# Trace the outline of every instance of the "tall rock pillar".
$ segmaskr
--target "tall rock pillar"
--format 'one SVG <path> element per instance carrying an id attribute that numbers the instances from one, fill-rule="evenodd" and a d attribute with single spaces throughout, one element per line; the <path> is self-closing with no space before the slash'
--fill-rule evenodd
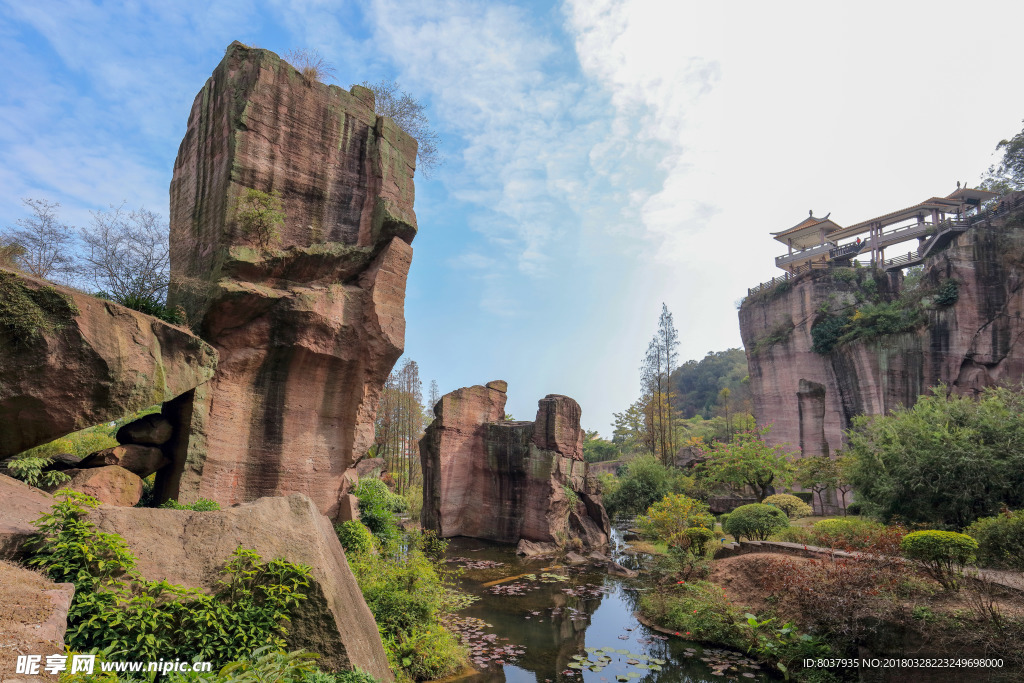
<path id="1" fill-rule="evenodd" d="M 335 516 L 345 484 L 344 472 L 372 445 L 374 419 L 381 388 L 404 346 L 404 293 L 416 227 L 413 178 L 417 143 L 386 118 L 374 116 L 372 92 L 357 86 L 350 91 L 308 80 L 274 53 L 235 42 L 195 100 L 175 164 L 170 190 L 172 304 L 181 305 L 203 337 L 219 351 L 221 362 L 194 423 L 203 427 L 175 465 L 180 477 L 166 494 L 187 501 L 206 496 L 227 505 L 268 495 L 307 494 L 324 514 Z M 239 197 L 249 188 L 280 195 L 286 219 L 278 241 L 267 251 L 257 250 L 241 232 L 236 217 Z"/>

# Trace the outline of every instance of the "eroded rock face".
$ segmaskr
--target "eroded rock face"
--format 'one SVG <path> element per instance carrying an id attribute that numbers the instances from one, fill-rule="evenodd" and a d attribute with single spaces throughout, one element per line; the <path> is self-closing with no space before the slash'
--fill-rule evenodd
<path id="1" fill-rule="evenodd" d="M 54 501 L 52 496 L 19 480 L 0 474 L 0 544 L 0 559 L 8 560 L 19 558 L 27 549 L 24 545 L 37 530 L 33 522 L 50 511 Z"/>
<path id="2" fill-rule="evenodd" d="M 55 680 L 45 674 L 22 677 L 16 673 L 17 653 L 44 654 L 41 664 L 46 665 L 45 654 L 64 653 L 64 637 L 67 625 L 67 615 L 74 593 L 74 585 L 70 583 L 53 583 L 37 572 L 0 560 L 0 622 L 5 653 L 0 658 L 0 680 L 8 681 Z"/>
<path id="3" fill-rule="evenodd" d="M 587 464 L 575 456 L 574 446 L 581 442 L 580 407 L 569 397 L 550 395 L 540 401 L 537 422 L 503 421 L 506 398 L 504 382 L 496 382 L 460 389 L 445 395 L 435 407 L 435 417 L 419 445 L 424 478 L 423 526 L 439 533 L 442 537 L 467 536 L 509 543 L 549 543 L 563 546 L 577 542 L 587 547 L 607 544 L 610 527 L 595 481 L 587 476 Z"/>
<path id="4" fill-rule="evenodd" d="M 393 680 L 373 616 L 365 604 L 330 521 L 320 514 L 310 499 L 300 494 L 265 499 L 212 513 L 160 509 L 99 507 L 89 517 L 101 530 L 121 534 L 138 560 L 138 569 L 144 577 L 213 591 L 220 576 L 219 570 L 239 545 L 256 550 L 265 561 L 278 557 L 311 566 L 313 579 L 309 596 L 289 625 L 289 649 L 303 648 L 321 655 L 319 665 L 326 670 L 347 670 L 357 667 L 384 681 Z"/>
<path id="5" fill-rule="evenodd" d="M 64 472 L 72 478 L 67 482 L 54 487 L 52 491 L 65 488 L 84 493 L 95 498 L 103 504 L 114 506 L 131 507 L 140 501 L 143 490 L 143 481 L 139 476 L 121 466 L 112 465 L 83 469 L 71 469 Z"/>
<path id="6" fill-rule="evenodd" d="M 10 319 L 0 313 L 0 459 L 70 433 L 115 419 L 184 394 L 212 377 L 218 356 L 211 347 L 189 332 L 123 306 L 17 273 L 0 269 L 1 295 L 9 302 L 19 299 L 28 308 Z M 33 319 L 45 321 L 35 337 L 27 335 Z"/>
<path id="7" fill-rule="evenodd" d="M 172 300 L 183 305 L 222 358 L 207 394 L 189 408 L 194 442 L 176 453 L 175 473 L 160 494 L 187 502 L 203 496 L 228 504 L 279 494 L 305 492 L 326 514 L 337 515 L 345 472 L 372 445 L 374 418 L 382 386 L 404 346 L 404 292 L 416 229 L 413 180 L 416 143 L 389 120 L 373 115 L 373 94 L 364 88 L 344 89 L 308 81 L 273 53 L 233 43 L 194 103 L 171 183 Z M 235 217 L 238 198 L 249 188 L 280 194 L 286 218 L 279 240 L 269 252 L 258 252 L 241 232 Z"/>
<path id="8" fill-rule="evenodd" d="M 957 302 L 948 306 L 931 305 L 926 311 L 927 323 L 915 330 L 837 346 L 829 355 L 813 352 L 811 329 L 820 318 L 822 305 L 856 307 L 858 284 L 835 279 L 828 271 L 814 271 L 795 280 L 790 290 L 767 301 L 745 303 L 740 310 L 740 325 L 748 360 L 755 415 L 759 424 L 773 425 L 766 439 L 773 444 L 785 444 L 806 456 L 827 455 L 840 448 L 853 416 L 883 414 L 900 405 L 910 406 L 931 387 L 943 382 L 956 393 L 972 394 L 999 382 L 1018 382 L 1024 375 L 1024 206 L 1019 193 L 1007 201 L 1018 202 L 1018 209 L 960 234 L 949 248 L 925 261 L 922 282 L 936 290 L 950 278 L 957 283 Z M 884 297 L 895 298 L 903 286 L 900 273 L 878 282 Z M 769 345 L 757 343 L 775 334 L 783 340 Z"/>

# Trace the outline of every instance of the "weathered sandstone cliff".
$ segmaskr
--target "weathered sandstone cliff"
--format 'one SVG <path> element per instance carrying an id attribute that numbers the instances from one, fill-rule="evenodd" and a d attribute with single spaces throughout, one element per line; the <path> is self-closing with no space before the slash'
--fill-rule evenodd
<path id="1" fill-rule="evenodd" d="M 322 512 L 335 516 L 346 485 L 344 473 L 372 444 L 374 419 L 380 391 L 404 344 L 404 293 L 415 227 L 413 179 L 416 142 L 387 119 L 374 116 L 372 92 L 357 86 L 351 91 L 310 81 L 271 52 L 233 43 L 194 103 L 175 165 L 171 188 L 172 300 L 183 305 L 203 337 L 219 351 L 221 362 L 209 388 L 181 410 L 194 431 L 192 441 L 175 455 L 174 471 L 161 493 L 187 502 L 204 496 L 226 504 L 295 492 L 307 494 Z M 238 198 L 248 189 L 280 193 L 286 219 L 278 242 L 267 252 L 258 251 L 242 236 L 236 217 Z"/>
<path id="2" fill-rule="evenodd" d="M 926 294 L 914 311 L 921 323 L 901 333 L 871 336 L 835 346 L 828 354 L 813 351 L 812 327 L 839 310 L 853 316 L 864 303 L 865 284 L 876 290 L 881 301 L 895 301 L 906 287 L 901 273 L 852 278 L 850 269 L 804 273 L 777 291 L 746 299 L 740 310 L 740 328 L 747 353 L 755 415 L 759 424 L 772 424 L 769 442 L 788 444 L 806 456 L 829 454 L 842 446 L 844 434 L 857 414 L 884 414 L 899 405 L 910 406 L 933 386 L 944 382 L 952 392 L 969 394 L 996 383 L 1019 382 L 1024 375 L 1024 206 L 1021 193 L 1007 200 L 1007 210 L 959 235 L 949 247 L 926 260 L 920 286 Z"/>
<path id="3" fill-rule="evenodd" d="M 610 528 L 596 482 L 587 476 L 587 465 L 582 459 L 580 407 L 572 398 L 551 394 L 540 401 L 536 422 L 503 421 L 507 383 L 498 381 L 460 389 L 445 395 L 434 407 L 435 417 L 419 444 L 424 481 L 423 526 L 445 537 L 466 536 L 516 544 L 520 539 L 563 545 L 578 543 L 587 546 L 606 545 Z"/>
<path id="4" fill-rule="evenodd" d="M 218 355 L 211 347 L 187 331 L 125 307 L 18 273 L 0 269 L 0 459 L 69 434 L 179 397 L 212 378 Z"/>

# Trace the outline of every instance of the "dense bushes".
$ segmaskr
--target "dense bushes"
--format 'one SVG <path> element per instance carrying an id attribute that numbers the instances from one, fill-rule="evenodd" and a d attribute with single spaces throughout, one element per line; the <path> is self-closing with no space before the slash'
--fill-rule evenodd
<path id="1" fill-rule="evenodd" d="M 755 503 L 741 506 L 732 511 L 726 520 L 724 530 L 739 540 L 746 538 L 753 540 L 765 540 L 773 533 L 788 526 L 789 522 L 786 513 L 776 507 L 764 504 Z"/>
<path id="2" fill-rule="evenodd" d="M 692 538 L 685 533 L 692 527 L 713 528 L 714 519 L 708 511 L 708 505 L 682 494 L 668 494 L 660 501 L 650 506 L 644 515 L 637 518 L 637 525 L 645 536 L 662 541 L 671 546 L 689 547 Z"/>
<path id="3" fill-rule="evenodd" d="M 447 542 L 436 538 L 431 532 L 423 533 L 417 531 L 408 533 L 402 544 L 392 541 L 377 542 L 376 548 L 346 552 L 348 560 L 367 604 L 374 616 L 392 669 L 401 680 L 421 680 L 441 678 L 458 672 L 466 664 L 466 653 L 454 635 L 443 628 L 443 621 L 448 614 L 468 605 L 473 600 L 455 589 L 456 576 L 442 560 Z M 342 527 L 360 522 L 346 522 Z"/>
<path id="4" fill-rule="evenodd" d="M 617 486 L 605 496 L 604 501 L 608 514 L 612 517 L 619 515 L 640 515 L 652 505 L 666 496 L 672 489 L 673 473 L 653 456 L 645 455 L 635 458 L 626 465 L 619 478 Z"/>
<path id="5" fill-rule="evenodd" d="M 148 581 L 135 571 L 135 558 L 119 535 L 99 532 L 84 516 L 99 503 L 94 499 L 78 492 L 64 491 L 56 495 L 62 500 L 37 522 L 40 532 L 34 543 L 38 550 L 29 563 L 44 569 L 54 582 L 72 582 L 75 586 L 74 599 L 68 613 L 67 644 L 80 651 L 108 648 L 130 651 L 140 659 L 155 661 L 162 659 L 228 661 L 249 655 L 254 649 L 267 645 L 283 649 L 285 629 L 291 610 L 306 598 L 305 592 L 309 585 L 309 568 L 279 559 L 264 563 L 254 551 L 238 548 L 225 566 L 220 589 L 213 595 L 160 581 Z"/>
<path id="6" fill-rule="evenodd" d="M 371 551 L 373 547 L 373 536 L 369 529 L 360 522 L 354 520 L 350 520 L 335 526 L 335 530 L 343 547 L 347 553 L 362 553 Z"/>
<path id="7" fill-rule="evenodd" d="M 979 519 L 966 530 L 978 543 L 977 557 L 980 565 L 1024 571 L 1024 509 L 1013 512 L 1007 511 L 996 516 Z"/>
<path id="8" fill-rule="evenodd" d="M 379 479 L 373 478 L 361 479 L 355 491 L 355 495 L 359 502 L 359 508 L 360 520 L 373 534 L 386 543 L 396 540 L 398 536 L 398 528 L 394 518 L 394 512 L 404 510 L 407 502 L 402 498 L 392 493 L 385 483 Z"/>
<path id="9" fill-rule="evenodd" d="M 209 499 L 201 498 L 190 504 L 182 504 L 172 498 L 159 506 L 159 508 L 180 510 L 201 511 L 217 511 L 221 509 L 219 503 Z"/>
<path id="10" fill-rule="evenodd" d="M 1004 506 L 1014 509 L 1024 507 L 1024 393 L 1003 388 L 987 388 L 978 399 L 946 394 L 946 387 L 937 387 L 931 396 L 922 396 L 911 409 L 898 409 L 890 415 L 854 418 L 847 451 L 853 458 L 850 478 L 864 513 L 887 522 L 896 519 L 906 522 L 961 530 L 980 517 L 993 516 Z"/>
<path id="11" fill-rule="evenodd" d="M 921 562 L 926 572 L 946 589 L 957 590 L 961 579 L 963 567 L 974 561 L 978 546 L 977 541 L 968 535 L 954 532 L 929 530 L 913 532 L 903 538 L 901 545 L 904 554 L 907 558 Z"/>
<path id="12" fill-rule="evenodd" d="M 762 502 L 765 504 L 773 505 L 784 511 L 790 519 L 794 519 L 809 516 L 813 514 L 813 509 L 806 503 L 797 496 L 788 494 L 776 494 L 766 497 Z"/>

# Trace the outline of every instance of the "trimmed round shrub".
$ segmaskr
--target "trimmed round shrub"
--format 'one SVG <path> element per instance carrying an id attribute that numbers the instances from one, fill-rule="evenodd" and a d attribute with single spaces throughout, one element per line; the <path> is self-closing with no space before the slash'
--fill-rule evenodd
<path id="1" fill-rule="evenodd" d="M 795 519 L 809 516 L 813 514 L 813 509 L 806 503 L 797 496 L 788 494 L 776 494 L 766 497 L 762 502 L 765 504 L 773 505 L 784 511 L 790 519 Z"/>
<path id="2" fill-rule="evenodd" d="M 373 545 L 373 536 L 369 529 L 359 521 L 350 520 L 335 526 L 336 533 L 346 553 L 363 553 L 372 549 Z"/>
<path id="3" fill-rule="evenodd" d="M 980 565 L 1024 571 L 1024 509 L 1013 512 L 1006 512 L 993 517 L 979 519 L 967 528 L 966 532 L 978 541 L 977 559 Z"/>
<path id="4" fill-rule="evenodd" d="M 718 517 L 718 521 L 724 531 L 726 522 L 729 516 L 729 513 L 723 513 Z"/>
<path id="5" fill-rule="evenodd" d="M 974 560 L 978 547 L 978 542 L 970 536 L 961 533 L 945 531 L 928 530 L 909 533 L 902 539 L 901 548 L 905 557 L 920 562 L 928 574 L 948 590 L 955 590 L 959 588 L 963 567 Z"/>
<path id="6" fill-rule="evenodd" d="M 780 508 L 770 505 L 755 503 L 741 506 L 732 511 L 726 521 L 724 530 L 730 534 L 738 540 L 745 538 L 752 540 L 765 540 L 773 533 L 789 526 L 788 516 Z"/>

